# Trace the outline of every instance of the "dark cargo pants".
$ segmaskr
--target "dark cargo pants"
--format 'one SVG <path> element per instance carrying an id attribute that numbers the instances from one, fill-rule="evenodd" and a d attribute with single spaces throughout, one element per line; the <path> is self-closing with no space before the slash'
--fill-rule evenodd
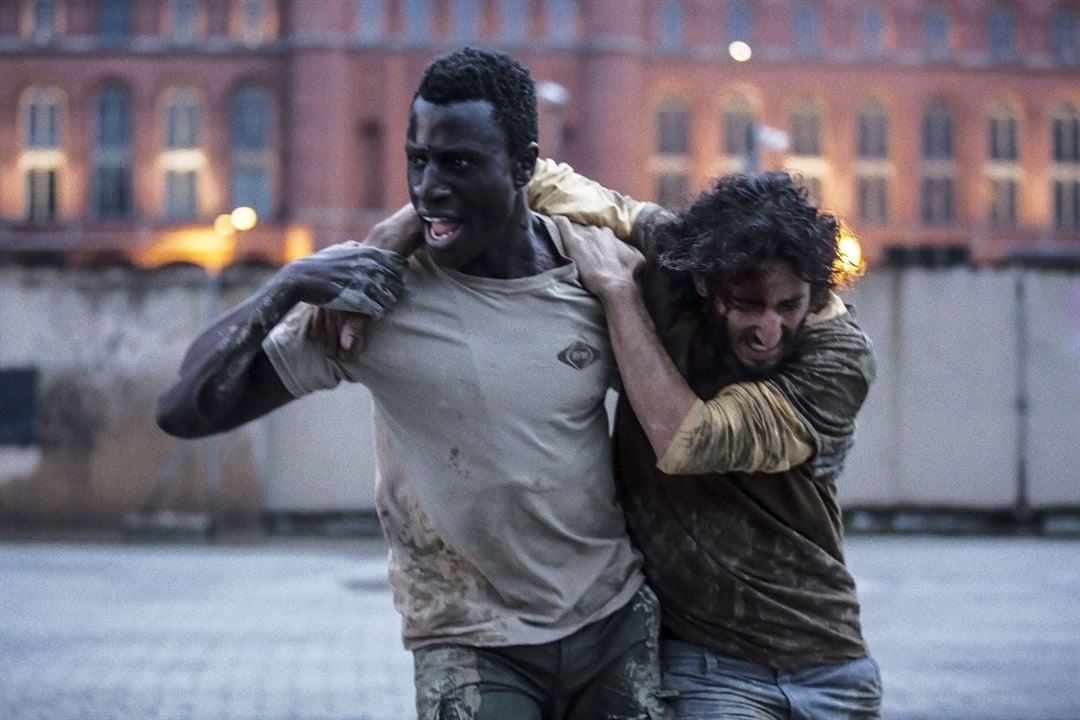
<path id="1" fill-rule="evenodd" d="M 545 644 L 479 648 L 452 644 L 433 645 L 414 651 L 418 720 L 666 720 L 671 715 L 661 697 L 659 662 L 659 603 L 651 590 L 644 586 L 628 604 L 609 617 L 586 626 L 566 638 Z"/>

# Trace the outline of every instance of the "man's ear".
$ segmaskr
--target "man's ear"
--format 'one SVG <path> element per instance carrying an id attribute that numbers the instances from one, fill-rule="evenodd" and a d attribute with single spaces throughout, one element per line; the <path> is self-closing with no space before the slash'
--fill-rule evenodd
<path id="1" fill-rule="evenodd" d="M 532 178 L 538 157 L 539 152 L 537 143 L 531 142 L 518 154 L 514 161 L 513 176 L 515 187 L 519 189 L 524 188 Z"/>

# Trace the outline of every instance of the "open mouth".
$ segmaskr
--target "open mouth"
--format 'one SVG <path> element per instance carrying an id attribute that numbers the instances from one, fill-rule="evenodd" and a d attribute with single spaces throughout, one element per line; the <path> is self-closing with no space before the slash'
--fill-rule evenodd
<path id="1" fill-rule="evenodd" d="M 750 342 L 743 342 L 743 354 L 748 359 L 759 364 L 766 364 L 771 363 L 777 360 L 781 353 L 782 343 L 769 348 Z"/>
<path id="2" fill-rule="evenodd" d="M 461 232 L 462 226 L 460 221 L 447 218 L 426 216 L 422 218 L 425 223 L 425 242 L 434 249 L 443 249 L 453 244 Z"/>

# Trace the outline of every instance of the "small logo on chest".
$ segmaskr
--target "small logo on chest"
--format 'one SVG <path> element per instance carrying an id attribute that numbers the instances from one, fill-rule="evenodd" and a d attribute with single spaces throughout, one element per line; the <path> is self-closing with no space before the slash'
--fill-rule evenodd
<path id="1" fill-rule="evenodd" d="M 559 361 L 577 370 L 582 370 L 599 360 L 601 356 L 600 351 L 583 341 L 578 340 L 560 352 L 557 357 Z"/>

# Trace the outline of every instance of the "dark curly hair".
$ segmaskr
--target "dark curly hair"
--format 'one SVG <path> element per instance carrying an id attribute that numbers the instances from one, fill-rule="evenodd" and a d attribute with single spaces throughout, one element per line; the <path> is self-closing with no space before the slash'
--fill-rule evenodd
<path id="1" fill-rule="evenodd" d="M 838 282 L 834 269 L 838 255 L 839 222 L 834 215 L 820 211 L 808 198 L 807 191 L 785 172 L 768 172 L 752 175 L 732 175 L 719 178 L 711 190 L 702 194 L 692 205 L 663 227 L 659 263 L 667 269 L 696 272 L 723 283 L 753 270 L 763 262 L 781 261 L 789 264 L 796 275 L 810 285 L 813 304 L 820 305 Z"/>
<path id="2" fill-rule="evenodd" d="M 467 47 L 437 58 L 426 68 L 415 96 L 432 103 L 439 104 L 477 100 L 485 100 L 492 105 L 494 118 L 508 137 L 508 149 L 511 155 L 517 155 L 530 143 L 538 141 L 538 114 L 534 82 L 527 68 L 506 54 Z"/>

